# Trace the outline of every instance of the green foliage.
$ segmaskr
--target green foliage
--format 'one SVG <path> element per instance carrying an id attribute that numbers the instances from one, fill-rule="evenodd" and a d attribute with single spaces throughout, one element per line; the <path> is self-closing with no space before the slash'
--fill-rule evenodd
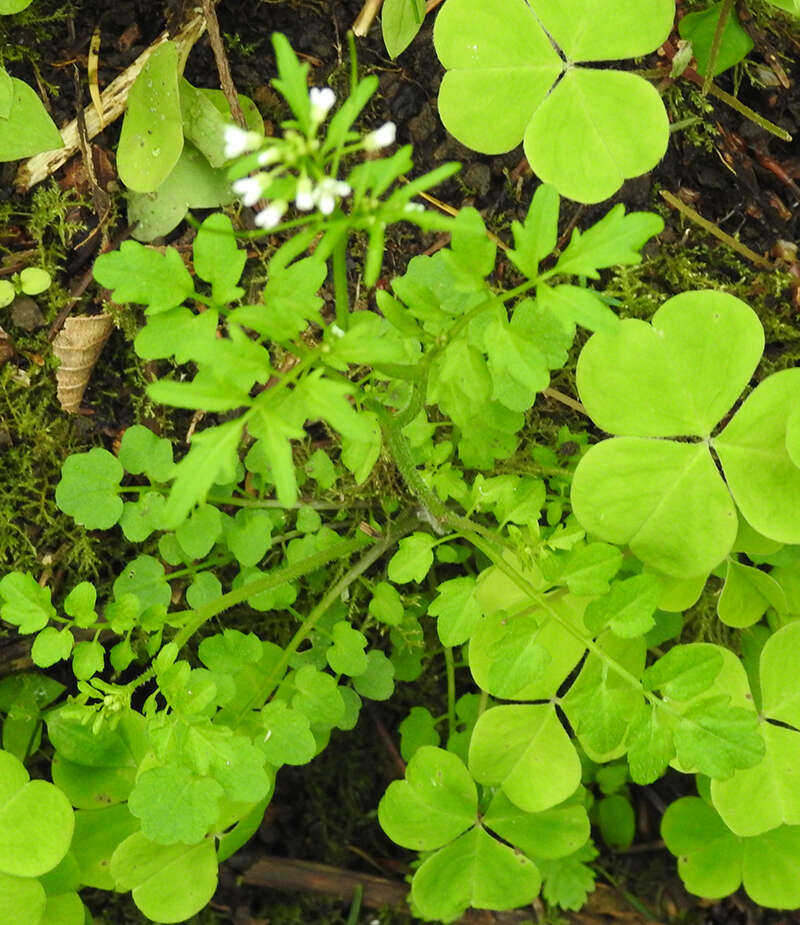
<path id="1" fill-rule="evenodd" d="M 0 577 L 0 618 L 31 638 L 34 662 L 75 675 L 69 699 L 47 711 L 63 687 L 36 679 L 0 685 L 8 798 L 0 799 L 0 876 L 33 925 L 55 908 L 80 910 L 79 888 L 125 891 L 153 921 L 179 922 L 199 912 L 216 890 L 217 866 L 256 832 L 283 765 L 306 765 L 339 733 L 355 727 L 364 701 L 392 698 L 396 684 L 428 676 L 425 703 L 406 708 L 398 732 L 407 775 L 389 786 L 378 808 L 379 823 L 400 846 L 423 853 L 410 885 L 413 908 L 422 917 L 452 921 L 470 906 L 500 910 L 530 903 L 538 894 L 564 908 L 579 908 L 594 882 L 590 814 L 606 844 L 625 848 L 634 836 L 628 783 L 650 784 L 671 770 L 699 777 L 707 801 L 676 802 L 664 819 L 664 836 L 690 889 L 715 898 L 743 883 L 759 902 L 794 905 L 800 812 L 792 769 L 800 757 L 800 704 L 795 689 L 799 621 L 800 385 L 795 368 L 765 376 L 730 415 L 762 356 L 764 330 L 744 301 L 713 291 L 683 291 L 646 321 L 619 317 L 599 282 L 608 268 L 638 264 L 644 243 L 664 226 L 658 216 L 614 208 L 552 255 L 558 239 L 559 198 L 553 186 L 539 186 L 524 221 L 512 224 L 513 249 L 500 255 L 475 209 L 444 221 L 414 207 L 412 196 L 453 172 L 449 166 L 401 187 L 397 179 L 413 165 L 409 149 L 369 159 L 382 145 L 352 129 L 376 82 L 361 80 L 334 113 L 332 94 L 306 85 L 306 67 L 277 36 L 278 88 L 293 110 L 279 138 L 231 136 L 244 154 L 229 170 L 241 197 L 266 196 L 258 224 L 293 232 L 269 259 L 262 292 L 241 285 L 247 258 L 229 217 L 211 214 L 198 228 L 189 269 L 176 249 L 158 252 L 133 241 L 96 259 L 95 277 L 117 300 L 145 306 L 135 349 L 169 371 L 148 386 L 151 399 L 206 415 L 186 452 L 140 424 L 127 428 L 115 455 L 100 446 L 67 458 L 54 496 L 62 511 L 93 531 L 119 529 L 132 548 L 107 589 L 88 580 L 56 592 L 21 570 Z M 402 220 L 451 232 L 450 246 L 417 258 L 376 297 L 379 311 L 351 309 L 346 257 L 353 236 L 366 237 L 365 281 L 378 279 L 386 227 Z M 579 326 L 592 332 L 578 359 L 577 386 L 587 414 L 608 439 L 562 427 L 550 445 L 528 446 L 540 395 L 567 360 Z M 199 113 L 191 141 L 210 160 L 223 158 L 210 110 L 178 83 L 179 103 Z M 740 654 L 682 616 L 697 601 L 734 631 L 746 627 Z M 52 756 L 52 784 L 29 780 L 21 762 L 37 748 L 43 718 Z M 568 34 L 588 56 L 616 36 Z M 542 1 L 542 22 L 556 33 L 570 23 Z M 319 290 L 331 275 L 335 306 L 324 306 Z M 41 838 L 41 807 L 56 821 Z M 20 837 L 40 840 L 20 856 Z"/>
<path id="2" fill-rule="evenodd" d="M 0 64 L 0 161 L 13 161 L 64 146 L 61 135 L 35 91 L 25 82 L 13 77 Z M 0 10 L 0 15 L 17 10 Z"/>
<path id="3" fill-rule="evenodd" d="M 697 72 L 705 76 L 708 66 L 710 52 L 723 4 L 719 2 L 713 4 L 705 10 L 687 14 L 679 22 L 679 33 L 682 38 L 691 42 L 692 52 L 697 62 Z M 728 15 L 723 31 L 713 69 L 713 76 L 716 76 L 744 59 L 753 47 L 752 39 L 739 23 L 737 17 Z"/>
<path id="4" fill-rule="evenodd" d="M 121 179 L 132 192 L 128 200 L 128 221 L 135 226 L 133 236 L 141 241 L 149 241 L 174 229 L 191 208 L 211 208 L 231 202 L 233 197 L 222 168 L 231 159 L 225 152 L 224 132 L 231 119 L 223 91 L 194 88 L 182 77 L 178 49 L 174 42 L 168 41 L 161 44 L 149 57 L 128 94 L 127 107 L 117 152 L 117 165 Z M 247 97 L 239 96 L 249 131 L 258 136 L 263 134 L 263 123 L 255 105 Z"/>
<path id="5" fill-rule="evenodd" d="M 421 0 L 385 0 L 381 12 L 381 24 L 383 41 L 390 58 L 396 58 L 411 43 L 421 27 L 425 13 L 425 3 Z"/>
<path id="6" fill-rule="evenodd" d="M 439 91 L 439 110 L 446 128 L 462 143 L 484 153 L 502 153 L 522 141 L 527 159 L 542 181 L 553 184 L 564 196 L 584 202 L 598 202 L 614 194 L 625 179 L 648 171 L 662 158 L 668 142 L 668 121 L 656 89 L 639 76 L 622 71 L 584 67 L 582 63 L 643 56 L 657 48 L 669 35 L 675 14 L 671 0 L 651 0 L 634 8 L 614 0 L 604 3 L 575 0 L 567 4 L 553 0 L 503 0 L 490 18 L 477 0 L 450 0 L 436 20 L 434 35 L 437 54 L 447 70 Z"/>

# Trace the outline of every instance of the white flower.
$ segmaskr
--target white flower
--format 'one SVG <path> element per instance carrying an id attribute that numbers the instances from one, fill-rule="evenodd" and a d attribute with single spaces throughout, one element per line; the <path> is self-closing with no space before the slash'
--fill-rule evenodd
<path id="1" fill-rule="evenodd" d="M 295 204 L 298 210 L 305 211 L 311 211 L 315 205 L 315 193 L 310 177 L 304 176 L 299 179 L 296 190 Z"/>
<path id="2" fill-rule="evenodd" d="M 314 87 L 309 92 L 309 98 L 311 106 L 311 119 L 315 126 L 320 124 L 324 121 L 335 102 L 336 98 L 334 91 L 329 87 L 320 88 Z"/>
<path id="3" fill-rule="evenodd" d="M 332 213 L 336 205 L 336 201 L 337 197 L 343 197 L 351 194 L 351 187 L 346 183 L 333 178 L 325 177 L 318 185 L 314 194 L 320 212 L 324 215 L 328 215 Z"/>
<path id="4" fill-rule="evenodd" d="M 424 212 L 426 208 L 420 203 L 410 202 L 405 204 L 403 211 L 407 213 L 411 213 Z"/>
<path id="5" fill-rule="evenodd" d="M 253 150 L 259 146 L 262 140 L 261 136 L 257 132 L 248 131 L 234 125 L 227 125 L 224 130 L 224 155 L 226 159 L 230 159 L 238 157 L 248 151 Z"/>
<path id="6" fill-rule="evenodd" d="M 262 185 L 260 176 L 254 176 L 252 177 L 244 177 L 237 180 L 232 184 L 233 191 L 241 198 L 242 202 L 245 206 L 250 206 L 256 203 L 262 194 Z"/>
<path id="7" fill-rule="evenodd" d="M 277 162 L 281 159 L 281 153 L 280 148 L 276 145 L 272 145 L 259 153 L 257 158 L 259 166 L 269 166 Z"/>
<path id="8" fill-rule="evenodd" d="M 363 143 L 364 149 L 371 152 L 390 146 L 395 142 L 396 136 L 396 126 L 392 121 L 386 122 L 377 129 L 365 136 Z"/>
<path id="9" fill-rule="evenodd" d="M 259 227 L 269 230 L 277 226 L 281 220 L 289 205 L 285 201 L 277 200 L 269 205 L 264 209 L 257 213 L 254 219 L 254 223 Z"/>

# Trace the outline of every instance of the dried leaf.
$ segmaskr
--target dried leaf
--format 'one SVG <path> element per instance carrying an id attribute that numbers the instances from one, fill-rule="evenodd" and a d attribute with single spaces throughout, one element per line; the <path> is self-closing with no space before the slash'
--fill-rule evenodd
<path id="1" fill-rule="evenodd" d="M 99 357 L 113 327 L 112 317 L 107 314 L 69 316 L 53 342 L 53 351 L 61 364 L 56 374 L 58 399 L 63 409 L 71 413 L 77 412 L 93 368 Z"/>

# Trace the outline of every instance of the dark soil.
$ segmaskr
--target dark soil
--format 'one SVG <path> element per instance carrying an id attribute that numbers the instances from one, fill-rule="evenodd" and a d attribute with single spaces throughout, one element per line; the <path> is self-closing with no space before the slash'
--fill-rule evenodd
<path id="1" fill-rule="evenodd" d="M 796 364 L 800 348 L 798 265 L 781 241 L 798 241 L 800 148 L 780 140 L 716 100 L 703 100 L 691 81 L 663 81 L 671 121 L 702 118 L 674 135 L 667 156 L 651 174 L 627 182 L 616 198 L 630 210 L 653 209 L 663 214 L 668 228 L 649 248 L 647 265 L 606 278 L 607 285 L 631 313 L 648 316 L 666 296 L 687 288 L 718 287 L 735 292 L 758 309 L 767 330 L 769 361 L 776 367 Z M 57 513 L 51 500 L 60 462 L 70 449 L 110 443 L 124 427 L 147 416 L 166 435 L 185 433 L 188 421 L 160 416 L 140 398 L 148 372 L 136 361 L 129 343 L 136 319 L 121 321 L 95 371 L 81 415 L 70 420 L 57 408 L 52 381 L 46 330 L 96 255 L 102 236 L 89 234 L 98 223 L 79 158 L 54 175 L 61 188 L 76 194 L 63 210 L 62 222 L 86 225 L 80 234 L 30 227 L 34 197 L 11 192 L 15 165 L 6 165 L 0 195 L 0 277 L 47 253 L 61 271 L 43 319 L 22 323 L 23 314 L 1 320 L 16 350 L 5 354 L 0 334 L 0 362 L 31 381 L 25 410 L 0 391 L 1 517 L 15 528 L 0 532 L 0 566 L 52 570 L 54 582 L 112 574 L 125 549 L 104 551 Z M 281 770 L 275 798 L 257 837 L 224 867 L 214 907 L 195 918 L 197 923 L 335 923 L 346 922 L 351 904 L 241 885 L 239 877 L 264 854 L 317 862 L 402 880 L 408 856 L 394 851 L 376 823 L 374 809 L 388 781 L 398 774 L 390 744 L 405 709 L 421 698 L 416 686 L 409 702 L 365 710 L 355 733 L 341 734 L 310 768 Z M 511 220 L 523 218 L 536 185 L 519 148 L 500 157 L 478 156 L 447 135 L 437 116 L 436 97 L 442 72 L 432 47 L 432 21 L 396 62 L 386 56 L 377 22 L 358 45 L 360 70 L 380 76 L 380 90 L 365 116 L 366 126 L 395 120 L 400 143 L 414 143 L 416 168 L 422 173 L 449 159 L 461 161 L 463 171 L 433 194 L 455 208 L 475 204 L 492 230 L 506 236 Z M 36 0 L 36 16 L 59 15 L 14 32 L 15 53 L 5 60 L 12 73 L 36 86 L 37 71 L 59 126 L 74 118 L 77 105 L 87 105 L 86 59 L 91 33 L 99 23 L 102 31 L 99 82 L 102 89 L 166 28 L 177 28 L 185 15 L 180 0 Z M 283 31 L 310 66 L 313 84 L 345 85 L 349 66 L 346 33 L 360 10 L 361 0 L 221 0 L 218 13 L 236 87 L 258 102 L 268 130 L 285 115 L 269 83 L 275 72 L 269 34 Z M 615 888 L 599 889 L 581 920 L 684 920 L 742 925 L 761 919 L 764 912 L 738 896 L 717 906 L 698 903 L 683 892 L 672 859 L 658 844 L 658 805 L 678 795 L 669 778 L 649 792 L 635 793 L 641 849 L 600 859 Z M 800 31 L 756 1 L 750 5 L 756 47 L 745 72 L 719 77 L 718 84 L 796 138 L 800 131 Z M 657 191 L 666 189 L 751 249 L 775 263 L 769 272 L 732 252 L 664 203 Z M 86 898 L 96 916 L 110 925 L 143 921 L 128 900 L 97 893 Z M 206 36 L 190 54 L 185 76 L 197 86 L 219 87 L 217 68 Z M 389 242 L 384 273 L 389 279 L 433 242 L 413 235 Z M 113 196 L 117 122 L 93 140 L 104 183 Z M 595 222 L 612 204 L 586 208 L 566 201 L 562 209 L 563 228 Z M 358 922 L 403 922 L 404 914 L 363 910 Z M 90 282 L 74 311 L 91 312 L 102 296 Z M 125 229 L 122 203 L 114 225 L 105 229 L 112 239 Z M 184 224 L 169 239 L 184 244 L 193 232 Z M 79 67 L 80 101 L 73 77 L 73 62 Z M 426 679 L 432 693 L 442 688 L 438 678 Z M 639 66 L 657 68 L 660 60 L 654 55 Z M 480 921 L 520 921 L 520 917 L 489 917 Z M 782 83 L 778 59 L 790 86 Z"/>

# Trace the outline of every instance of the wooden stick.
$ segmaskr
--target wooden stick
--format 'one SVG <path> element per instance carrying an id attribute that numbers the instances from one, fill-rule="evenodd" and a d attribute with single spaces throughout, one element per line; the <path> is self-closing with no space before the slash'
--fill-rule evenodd
<path id="1" fill-rule="evenodd" d="M 98 113 L 93 103 L 84 109 L 83 115 L 86 125 L 87 136 L 90 140 L 99 133 L 103 127 L 118 118 L 124 110 L 129 90 L 145 64 L 156 48 L 170 37 L 166 30 L 121 74 L 108 85 L 101 95 L 102 113 Z M 80 142 L 77 117 L 60 131 L 65 147 L 33 156 L 19 167 L 14 182 L 18 192 L 26 192 L 56 171 L 79 150 Z M 195 9 L 190 18 L 173 39 L 178 47 L 179 54 L 186 54 L 206 30 L 206 19 L 201 9 Z"/>

